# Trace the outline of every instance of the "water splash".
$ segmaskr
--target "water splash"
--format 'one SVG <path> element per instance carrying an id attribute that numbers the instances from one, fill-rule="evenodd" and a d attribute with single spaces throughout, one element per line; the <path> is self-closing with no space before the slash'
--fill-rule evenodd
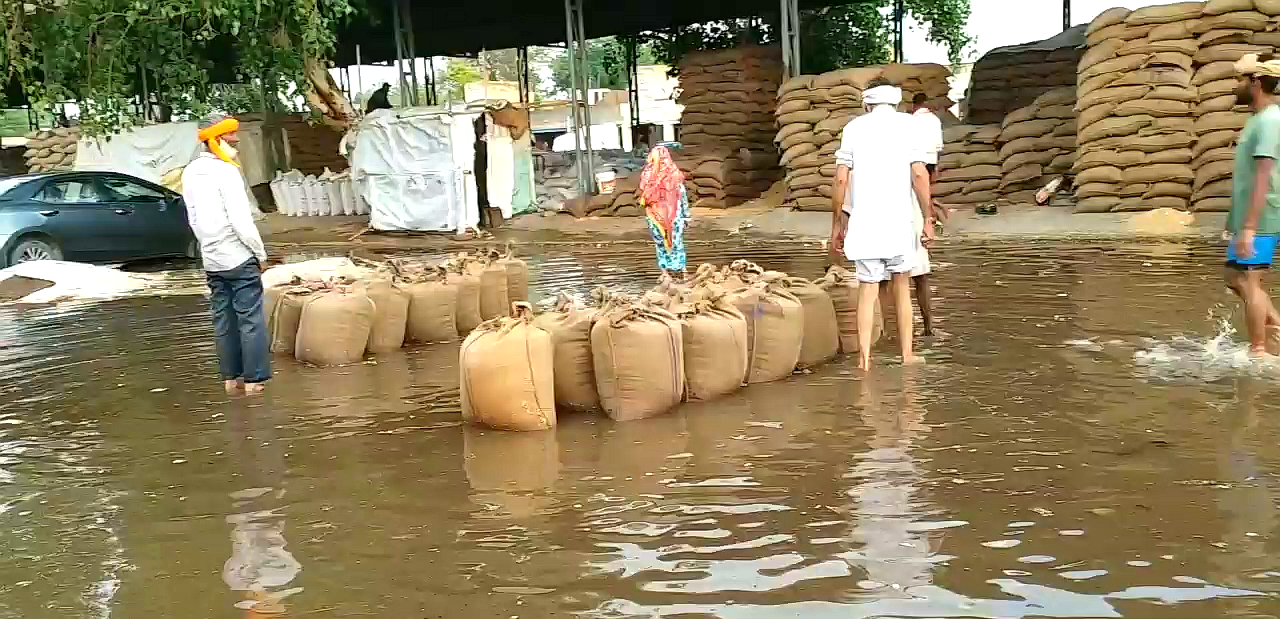
<path id="1" fill-rule="evenodd" d="M 1133 353 L 1139 374 L 1155 380 L 1173 382 L 1213 382 L 1236 376 L 1269 376 L 1280 377 L 1280 358 L 1255 358 L 1251 356 L 1249 342 L 1236 341 L 1237 331 L 1231 321 L 1230 310 L 1220 304 L 1210 309 L 1207 318 L 1215 330 L 1211 337 L 1177 336 L 1167 339 L 1143 338 L 1142 345 Z"/>

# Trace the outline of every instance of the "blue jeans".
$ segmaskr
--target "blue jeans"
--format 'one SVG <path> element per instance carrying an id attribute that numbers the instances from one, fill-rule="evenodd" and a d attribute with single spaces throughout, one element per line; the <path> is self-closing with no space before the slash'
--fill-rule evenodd
<path id="1" fill-rule="evenodd" d="M 216 337 L 216 347 L 223 380 L 243 379 L 245 383 L 261 383 L 271 379 L 270 343 L 263 304 L 263 288 L 259 263 L 256 257 L 228 271 L 206 272 L 207 280 L 211 293 L 210 301 Z"/>

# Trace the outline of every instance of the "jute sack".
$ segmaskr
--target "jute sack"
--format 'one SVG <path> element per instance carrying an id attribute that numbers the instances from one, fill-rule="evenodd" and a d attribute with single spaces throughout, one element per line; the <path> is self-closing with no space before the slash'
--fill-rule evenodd
<path id="1" fill-rule="evenodd" d="M 789 277 L 781 281 L 786 289 L 800 301 L 802 307 L 804 324 L 802 344 L 797 367 L 803 369 L 811 369 L 831 361 L 839 353 L 839 326 L 831 296 L 817 284 L 801 278 Z"/>
<path id="2" fill-rule="evenodd" d="M 802 305 L 796 297 L 781 287 L 781 280 L 786 276 L 779 273 L 768 273 L 761 276 L 759 281 L 742 290 L 730 294 L 728 299 L 746 318 L 748 327 L 750 358 L 747 382 L 753 384 L 780 380 L 790 375 L 796 369 L 803 343 L 804 318 Z"/>
<path id="3" fill-rule="evenodd" d="M 438 274 L 434 274 L 425 281 L 410 283 L 403 286 L 409 298 L 405 337 L 409 341 L 420 343 L 446 342 L 455 341 L 459 334 L 457 328 L 457 314 L 458 292 L 456 288 L 448 284 L 446 279 Z"/>
<path id="4" fill-rule="evenodd" d="M 1118 51 L 1125 45 L 1125 41 L 1118 39 L 1111 39 L 1100 44 L 1089 48 L 1085 51 L 1077 65 L 1077 73 L 1084 71 L 1102 62 L 1113 59 L 1118 55 Z"/>
<path id="5" fill-rule="evenodd" d="M 1188 164 L 1192 162 L 1192 152 L 1190 148 L 1175 148 L 1171 149 L 1163 150 L 1148 154 L 1145 158 L 1145 164 Z"/>
<path id="6" fill-rule="evenodd" d="M 967 182 L 962 191 L 963 194 L 969 194 L 997 189 L 1001 184 L 1003 178 L 1000 177 L 985 179 L 979 179 Z"/>
<path id="7" fill-rule="evenodd" d="M 1104 28 L 1117 25 L 1124 23 L 1126 19 L 1132 11 L 1126 8 L 1117 7 L 1105 10 L 1094 18 L 1087 27 L 1086 31 L 1086 35 L 1090 35 Z"/>
<path id="8" fill-rule="evenodd" d="M 1077 184 L 1075 188 L 1075 196 L 1080 199 L 1108 196 L 1113 196 L 1117 194 L 1116 185 L 1109 183 L 1096 183 Z"/>
<path id="9" fill-rule="evenodd" d="M 1042 120 L 1031 120 L 1012 124 L 1008 126 L 1002 131 L 1000 141 L 1004 143 L 1007 143 L 1020 138 L 1029 137 L 1039 137 L 1050 133 L 1062 122 L 1056 119 L 1046 119 Z"/>
<path id="10" fill-rule="evenodd" d="M 1129 136 L 1136 134 L 1143 128 L 1151 125 L 1154 121 L 1153 117 L 1146 115 L 1134 115 L 1136 116 L 1116 117 L 1106 118 L 1081 129 L 1078 135 L 1078 143 L 1085 144 L 1102 138 Z"/>
<path id="11" fill-rule="evenodd" d="M 1087 110 L 1097 105 L 1108 103 L 1118 103 L 1140 99 L 1149 93 L 1153 87 L 1149 85 L 1132 85 L 1128 86 L 1115 86 L 1097 89 L 1079 99 L 1077 106 L 1080 110 Z"/>
<path id="12" fill-rule="evenodd" d="M 473 259 L 468 264 L 468 272 L 478 277 L 480 285 L 479 296 L 480 315 L 485 320 L 509 315 L 510 308 L 507 296 L 506 270 L 494 261 Z"/>
<path id="13" fill-rule="evenodd" d="M 1238 135 L 1237 131 L 1229 130 L 1221 130 L 1200 135 L 1196 144 L 1192 147 L 1193 157 L 1198 157 L 1206 151 L 1214 149 L 1233 146 Z"/>
<path id="14" fill-rule="evenodd" d="M 1191 28 L 1192 33 L 1198 35 L 1214 30 L 1227 29 L 1237 29 L 1261 32 L 1267 30 L 1270 17 L 1262 13 L 1251 11 L 1240 11 L 1205 17 L 1196 21 Z"/>
<path id="15" fill-rule="evenodd" d="M 859 284 L 854 273 L 838 266 L 831 266 L 827 273 L 818 283 L 830 296 L 836 315 L 840 346 L 840 351 L 846 354 L 858 353 L 860 348 L 858 338 L 857 315 L 858 294 Z M 872 345 L 879 341 L 884 329 L 884 321 L 878 299 L 875 309 L 871 341 Z"/>
<path id="16" fill-rule="evenodd" d="M 939 174 L 938 182 L 945 182 L 968 181 L 986 178 L 999 177 L 1002 173 L 1000 166 L 996 165 L 978 165 L 952 170 L 946 170 Z"/>
<path id="17" fill-rule="evenodd" d="M 986 165 L 1001 165 L 1001 159 L 998 151 L 991 151 L 970 153 L 963 156 L 963 167 Z"/>
<path id="18" fill-rule="evenodd" d="M 385 353 L 400 349 L 404 343 L 409 313 L 410 295 L 403 287 L 387 279 L 364 280 L 356 287 L 365 293 L 374 304 L 375 310 L 374 320 L 367 345 L 367 351 L 371 353 Z"/>
<path id="19" fill-rule="evenodd" d="M 497 264 L 502 267 L 506 274 L 507 296 L 508 303 L 529 302 L 529 271 L 527 263 L 515 256 L 512 245 L 508 243 L 505 254 L 496 260 Z"/>
<path id="20" fill-rule="evenodd" d="M 516 304 L 514 318 L 500 317 L 484 322 L 465 339 L 460 349 L 460 390 L 463 420 L 501 430 L 530 431 L 550 429 L 556 425 L 553 342 L 551 334 L 533 325 L 533 311 L 527 303 Z"/>
<path id="21" fill-rule="evenodd" d="M 349 287 L 340 287 L 312 295 L 303 308 L 299 323 L 295 345 L 295 357 L 300 361 L 319 366 L 345 365 L 358 362 L 363 358 L 372 328 L 375 314 L 374 304 L 365 293 Z"/>
<path id="22" fill-rule="evenodd" d="M 463 261 L 455 260 L 446 264 L 447 274 L 446 283 L 454 287 L 456 292 L 456 311 L 455 322 L 457 335 L 466 335 L 476 328 L 483 320 L 480 307 L 481 284 L 479 276 L 468 271 Z"/>
<path id="23" fill-rule="evenodd" d="M 1171 182 L 1157 182 L 1152 184 L 1148 190 L 1143 194 L 1142 198 L 1169 197 L 1173 197 L 1187 199 L 1191 198 L 1192 194 L 1191 186 L 1185 183 Z"/>
<path id="24" fill-rule="evenodd" d="M 1141 99 L 1120 103 L 1113 112 L 1113 116 L 1124 116 L 1147 115 L 1154 117 L 1179 116 L 1190 116 L 1193 110 L 1192 105 L 1187 102 L 1162 99 Z"/>
<path id="25" fill-rule="evenodd" d="M 723 289 L 710 283 L 694 292 L 695 298 L 679 310 L 682 331 L 685 380 L 685 398 L 689 401 L 706 401 L 732 392 L 742 387 L 748 367 L 749 358 L 747 325 L 745 317 L 731 304 L 727 302 Z"/>
<path id="26" fill-rule="evenodd" d="M 1235 148 L 1222 147 L 1204 151 L 1201 155 L 1195 158 L 1192 162 L 1192 167 L 1198 169 L 1211 163 L 1219 161 L 1233 161 L 1235 154 Z"/>
<path id="27" fill-rule="evenodd" d="M 684 375 L 682 329 L 677 318 L 668 312 L 654 308 L 644 307 L 624 299 L 614 299 L 608 308 L 602 310 L 591 330 L 591 345 L 597 389 L 603 409 L 614 421 L 626 421 L 651 417 L 667 412 L 679 404 L 682 398 Z"/>
<path id="28" fill-rule="evenodd" d="M 1191 182 L 1194 178 L 1194 173 L 1188 164 L 1156 164 L 1152 165 L 1145 165 L 1124 169 L 1122 177 L 1125 184 L 1147 183 L 1154 183 L 1162 181 Z"/>
<path id="29" fill-rule="evenodd" d="M 1248 115 L 1229 111 L 1210 113 L 1195 119 L 1195 131 L 1197 135 L 1203 135 L 1212 132 L 1226 130 L 1238 131 L 1243 129 Z"/>
<path id="30" fill-rule="evenodd" d="M 574 411 L 588 411 L 598 409 L 600 404 L 599 396 L 597 392 L 590 338 L 592 325 L 597 314 L 596 310 L 582 307 L 566 294 L 562 292 L 554 309 L 536 317 L 533 324 L 551 334 L 554 352 L 554 400 L 557 406 Z"/>
<path id="31" fill-rule="evenodd" d="M 1227 178 L 1208 183 L 1192 194 L 1192 199 L 1198 201 L 1207 198 L 1221 197 L 1222 198 L 1231 198 L 1233 193 L 1233 179 Z"/>
<path id="32" fill-rule="evenodd" d="M 1182 2 L 1176 3 L 1145 7 L 1135 10 L 1127 16 L 1124 23 L 1130 25 L 1164 24 L 1199 18 L 1205 6 L 1204 2 Z"/>
<path id="33" fill-rule="evenodd" d="M 1081 199 L 1077 201 L 1073 212 L 1080 213 L 1102 213 L 1109 212 L 1120 203 L 1120 199 L 1112 196 L 1106 196 L 1104 197 L 1096 197 Z"/>
<path id="34" fill-rule="evenodd" d="M 1092 167 L 1079 173 L 1074 181 L 1078 184 L 1101 183 L 1118 184 L 1123 182 L 1123 173 L 1120 168 L 1109 166 Z"/>
<path id="35" fill-rule="evenodd" d="M 276 353 L 283 353 L 294 354 L 297 333 L 303 309 L 312 294 L 312 290 L 305 287 L 292 286 L 279 290 L 272 307 L 268 323 L 271 340 L 271 352 Z"/>
<path id="36" fill-rule="evenodd" d="M 1119 104 L 1114 102 L 1097 104 L 1087 108 L 1083 108 L 1076 120 L 1077 133 L 1081 129 L 1089 126 L 1101 120 L 1112 116 L 1112 113 Z"/>
<path id="37" fill-rule="evenodd" d="M 1205 83 L 1198 87 L 1198 91 L 1200 100 L 1205 100 L 1217 97 L 1233 95 L 1237 84 L 1237 80 L 1233 78 L 1225 78 L 1214 81 Z"/>
<path id="38" fill-rule="evenodd" d="M 1221 44 L 1234 43 L 1248 43 L 1252 42 L 1254 32 L 1249 30 L 1239 29 L 1215 29 L 1201 34 L 1197 39 L 1197 43 L 1202 47 L 1208 47 Z"/>
<path id="39" fill-rule="evenodd" d="M 1209 113 L 1216 112 L 1230 111 L 1236 106 L 1236 97 L 1232 94 L 1225 94 L 1203 100 L 1198 103 L 1195 109 L 1196 116 L 1202 116 Z"/>
<path id="40" fill-rule="evenodd" d="M 1208 16 L 1218 15 L 1238 11 L 1250 11 L 1254 10 L 1254 4 L 1253 0 L 1208 0 L 1203 9 L 1203 15 Z"/>
<path id="41" fill-rule="evenodd" d="M 1195 171 L 1193 189 L 1197 191 L 1209 183 L 1215 181 L 1226 178 L 1230 178 L 1233 172 L 1234 162 L 1230 160 L 1216 161 L 1201 167 Z"/>
<path id="42" fill-rule="evenodd" d="M 1246 54 L 1255 53 L 1261 53 L 1267 51 L 1265 47 L 1256 45 L 1236 43 L 1226 43 L 1203 48 L 1195 53 L 1194 60 L 1197 64 L 1203 65 L 1215 62 L 1235 62 Z"/>
<path id="43" fill-rule="evenodd" d="M 1235 75 L 1234 65 L 1234 61 L 1221 61 L 1212 63 L 1199 67 L 1195 73 L 1192 80 L 1192 85 L 1196 86 L 1200 86 L 1207 83 L 1224 79 L 1234 79 Z"/>
<path id="44" fill-rule="evenodd" d="M 1232 199 L 1228 197 L 1212 197 L 1193 202 L 1192 210 L 1196 212 L 1230 212 Z"/>

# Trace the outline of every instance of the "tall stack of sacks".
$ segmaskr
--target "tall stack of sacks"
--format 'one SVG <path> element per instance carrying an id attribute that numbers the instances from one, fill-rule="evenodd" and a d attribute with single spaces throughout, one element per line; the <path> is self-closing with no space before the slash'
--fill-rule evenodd
<path id="1" fill-rule="evenodd" d="M 943 203 L 957 205 L 974 204 L 996 200 L 1000 197 L 999 188 L 1003 181 L 1000 151 L 996 144 L 1002 131 L 1001 124 L 988 125 L 958 125 L 944 129 L 944 145 L 938 166 L 938 178 L 932 189 L 933 197 Z"/>
<path id="2" fill-rule="evenodd" d="M 1038 97 L 1031 105 L 1016 110 L 1005 117 L 997 143 L 999 150 L 1002 179 L 998 189 L 1005 198 L 1015 201 L 1030 201 L 1049 175 L 1067 173 L 1075 162 L 1076 138 L 1075 87 L 1067 87 L 1048 91 Z"/>
<path id="3" fill-rule="evenodd" d="M 39 173 L 73 169 L 81 133 L 78 127 L 60 128 L 30 132 L 26 135 L 27 141 L 24 156 L 27 168 L 30 173 Z"/>
<path id="4" fill-rule="evenodd" d="M 780 48 L 747 46 L 733 49 L 687 54 L 678 65 L 681 92 L 676 100 L 685 106 L 681 117 L 681 142 L 689 156 L 704 156 L 726 163 L 741 149 L 768 154 L 772 151 L 774 96 L 782 79 L 783 69 Z M 768 177 L 771 183 L 777 179 L 777 161 L 768 156 L 742 156 L 715 178 L 722 182 L 714 188 L 703 184 L 699 190 L 690 185 L 691 200 L 703 206 L 731 206 L 756 197 L 769 188 L 763 181 Z M 733 176 L 734 171 L 744 175 Z"/>
<path id="5" fill-rule="evenodd" d="M 1113 9 L 1103 12 L 1089 25 L 1089 48 L 1080 61 L 1078 96 L 1078 156 L 1074 169 L 1078 213 L 1174 208 L 1187 209 L 1193 179 L 1191 150 L 1196 141 L 1196 104 L 1200 97 L 1192 81 L 1192 66 L 1199 46 L 1191 27 L 1203 9 L 1203 3 L 1180 3 L 1133 10 Z"/>
<path id="6" fill-rule="evenodd" d="M 965 122 L 973 124 L 996 124 L 1017 109 L 1029 105 L 1039 96 L 1050 90 L 1074 86 L 1076 82 L 1076 66 L 1079 61 L 1084 41 L 1084 26 L 1077 26 L 1046 40 L 991 50 L 974 64 L 969 89 L 963 105 Z"/>
<path id="7" fill-rule="evenodd" d="M 712 148 L 701 148 L 675 154 L 674 160 L 685 176 L 685 183 L 691 207 L 726 208 L 742 204 L 761 195 L 782 177 L 777 152 L 770 146 L 767 150 L 744 147 L 732 150 Z"/>
<path id="8" fill-rule="evenodd" d="M 904 100 L 909 103 L 917 93 L 925 93 L 934 109 L 946 110 L 952 104 L 946 97 L 950 89 L 948 68 L 935 64 L 897 64 L 840 70 L 818 75 L 800 76 L 787 81 L 779 88 L 776 112 L 778 130 L 774 140 L 782 154 L 779 162 L 786 171 L 785 182 L 787 191 L 784 204 L 800 210 L 830 210 L 830 184 L 835 174 L 835 154 L 839 147 L 842 131 L 851 119 L 863 113 L 862 92 L 874 79 L 883 78 L 902 88 Z"/>
<path id="9" fill-rule="evenodd" d="M 1200 46 L 1194 58 L 1193 84 L 1198 90 L 1199 99 L 1195 129 L 1198 142 L 1192 147 L 1193 192 L 1191 196 L 1191 208 L 1195 211 L 1228 211 L 1230 206 L 1233 145 L 1248 116 L 1247 109 L 1235 106 L 1234 90 L 1237 78 L 1233 65 L 1242 55 L 1250 53 L 1271 53 L 1280 43 L 1280 0 L 1212 0 L 1205 5 L 1201 18 L 1189 26 Z"/>

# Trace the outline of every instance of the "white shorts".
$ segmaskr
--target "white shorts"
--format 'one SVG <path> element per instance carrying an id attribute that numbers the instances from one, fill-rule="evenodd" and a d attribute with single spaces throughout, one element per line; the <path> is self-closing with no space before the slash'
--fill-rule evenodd
<path id="1" fill-rule="evenodd" d="M 916 266 L 915 256 L 900 256 L 890 259 L 877 259 L 855 260 L 855 270 L 858 281 L 862 283 L 877 283 L 890 280 L 891 275 L 910 274 Z"/>
<path id="2" fill-rule="evenodd" d="M 916 264 L 909 274 L 911 277 L 915 277 L 931 273 L 931 262 L 927 248 L 921 246 L 918 251 L 916 258 Z"/>

